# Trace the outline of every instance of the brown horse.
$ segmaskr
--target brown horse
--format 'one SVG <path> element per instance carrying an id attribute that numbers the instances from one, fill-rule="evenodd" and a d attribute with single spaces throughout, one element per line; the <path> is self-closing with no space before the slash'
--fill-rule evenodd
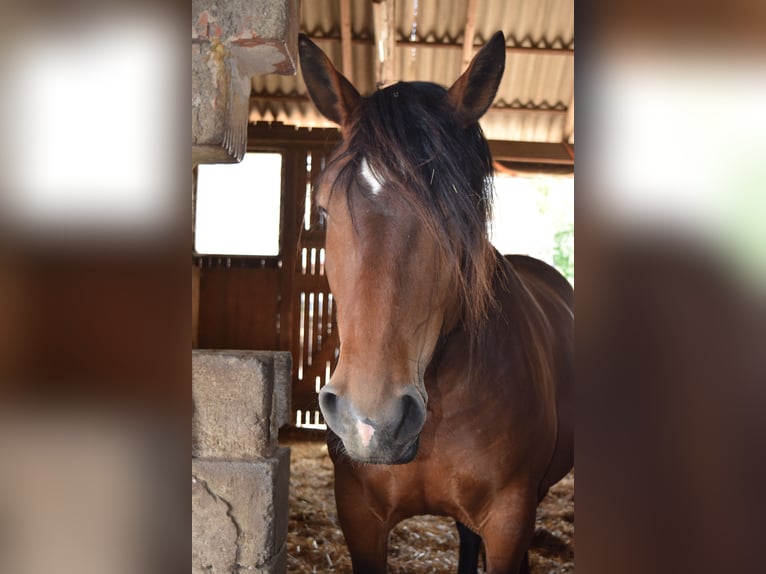
<path id="1" fill-rule="evenodd" d="M 386 573 L 389 531 L 401 520 L 419 514 L 451 515 L 457 522 L 460 535 L 460 572 L 476 572 L 480 543 L 484 543 L 488 573 L 514 573 L 528 570 L 527 550 L 532 540 L 537 503 L 573 466 L 572 356 L 573 352 L 573 292 L 566 280 L 548 265 L 528 257 L 503 258 L 490 246 L 487 231 L 492 189 L 492 160 L 478 121 L 491 104 L 504 71 L 505 40 L 499 32 L 477 53 L 466 72 L 448 89 L 425 82 L 397 83 L 363 98 L 310 39 L 300 36 L 301 67 L 311 98 L 324 116 L 340 125 L 344 139 L 329 161 L 315 190 L 314 202 L 326 221 L 326 273 L 337 304 L 337 323 L 341 346 L 337 368 L 318 398 L 330 431 L 328 440 L 335 467 L 335 491 L 339 519 L 349 548 L 355 574 Z"/>

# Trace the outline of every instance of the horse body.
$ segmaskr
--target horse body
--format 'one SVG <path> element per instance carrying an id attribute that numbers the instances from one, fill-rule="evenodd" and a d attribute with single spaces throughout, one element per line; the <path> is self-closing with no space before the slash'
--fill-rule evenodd
<path id="1" fill-rule="evenodd" d="M 481 336 L 484 345 L 468 357 L 475 335 L 458 328 L 445 336 L 424 377 L 429 400 L 417 458 L 405 465 L 358 465 L 338 449 L 337 436 L 329 440 L 336 474 L 335 491 L 340 520 L 352 552 L 355 572 L 385 572 L 388 534 L 397 523 L 412 516 L 427 514 L 450 516 L 480 535 L 486 545 L 491 572 L 515 572 L 520 566 L 533 535 L 536 504 L 572 467 L 573 419 L 571 357 L 572 340 L 571 287 L 555 271 L 535 259 L 515 257 L 516 266 L 504 272 L 517 274 L 519 291 L 509 291 L 498 285 L 499 312 L 488 321 Z M 538 315 L 540 328 L 532 341 L 514 320 L 522 306 Z M 548 357 L 551 350 L 555 359 L 545 380 L 540 378 L 530 360 L 537 351 Z M 498 258 L 498 266 L 508 265 Z"/>
<path id="2" fill-rule="evenodd" d="M 341 356 L 330 381 L 319 393 L 320 406 L 329 427 L 338 514 L 357 574 L 385 573 L 389 532 L 401 519 L 420 514 L 449 515 L 458 521 L 461 544 L 461 572 L 474 572 L 480 536 L 485 548 L 489 573 L 515 573 L 526 568 L 526 553 L 533 535 L 536 506 L 549 487 L 571 470 L 573 459 L 572 358 L 572 288 L 552 267 L 529 257 L 502 258 L 489 244 L 486 227 L 490 211 L 492 160 L 477 121 L 490 105 L 504 70 L 505 44 L 499 32 L 480 50 L 465 73 L 448 89 L 428 83 L 398 83 L 363 99 L 311 41 L 300 37 L 301 62 L 306 85 L 319 111 L 342 127 L 343 141 L 328 162 L 313 198 L 326 220 L 325 269 L 336 303 Z"/>

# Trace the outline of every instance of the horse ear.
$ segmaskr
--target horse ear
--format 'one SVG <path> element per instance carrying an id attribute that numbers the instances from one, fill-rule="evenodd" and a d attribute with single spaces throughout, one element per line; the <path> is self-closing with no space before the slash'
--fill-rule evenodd
<path id="1" fill-rule="evenodd" d="M 477 121 L 485 113 L 492 103 L 503 75 L 505 64 L 505 39 L 502 31 L 498 31 L 492 37 L 479 51 L 475 56 L 467 69 L 455 82 L 448 91 L 448 98 L 459 114 L 465 127 Z"/>
<path id="2" fill-rule="evenodd" d="M 344 76 L 336 70 L 329 59 L 320 48 L 305 35 L 301 33 L 299 37 L 299 53 L 303 78 L 312 100 L 322 115 L 328 119 L 342 126 L 346 123 L 360 98 L 360 94 Z"/>

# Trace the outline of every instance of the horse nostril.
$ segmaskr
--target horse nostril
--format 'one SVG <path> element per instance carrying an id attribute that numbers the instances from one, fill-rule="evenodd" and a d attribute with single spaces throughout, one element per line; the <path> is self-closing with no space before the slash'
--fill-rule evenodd
<path id="1" fill-rule="evenodd" d="M 425 422 L 426 414 L 425 408 L 421 400 L 410 394 L 404 394 L 401 399 L 401 420 L 394 433 L 396 439 L 402 441 L 409 440 L 417 436 L 420 432 Z"/>
<path id="2" fill-rule="evenodd" d="M 319 406 L 326 421 L 331 428 L 335 427 L 337 418 L 338 404 L 339 397 L 326 387 L 319 392 Z"/>

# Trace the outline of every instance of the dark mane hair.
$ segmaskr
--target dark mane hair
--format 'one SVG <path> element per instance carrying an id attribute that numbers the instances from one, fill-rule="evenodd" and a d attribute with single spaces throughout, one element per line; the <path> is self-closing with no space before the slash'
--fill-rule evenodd
<path id="1" fill-rule="evenodd" d="M 352 188 L 363 194 L 363 187 L 351 185 L 363 158 L 367 160 L 370 169 L 378 179 L 397 185 L 396 190 L 417 215 L 423 226 L 440 246 L 443 268 L 454 274 L 463 308 L 463 322 L 468 328 L 476 327 L 485 317 L 494 300 L 491 296 L 495 257 L 488 238 L 487 227 L 492 207 L 492 159 L 487 142 L 478 123 L 464 127 L 447 98 L 447 90 L 435 84 L 423 82 L 399 82 L 362 99 L 355 111 L 336 159 L 340 169 L 335 183 L 348 191 L 350 204 L 353 200 Z"/>

